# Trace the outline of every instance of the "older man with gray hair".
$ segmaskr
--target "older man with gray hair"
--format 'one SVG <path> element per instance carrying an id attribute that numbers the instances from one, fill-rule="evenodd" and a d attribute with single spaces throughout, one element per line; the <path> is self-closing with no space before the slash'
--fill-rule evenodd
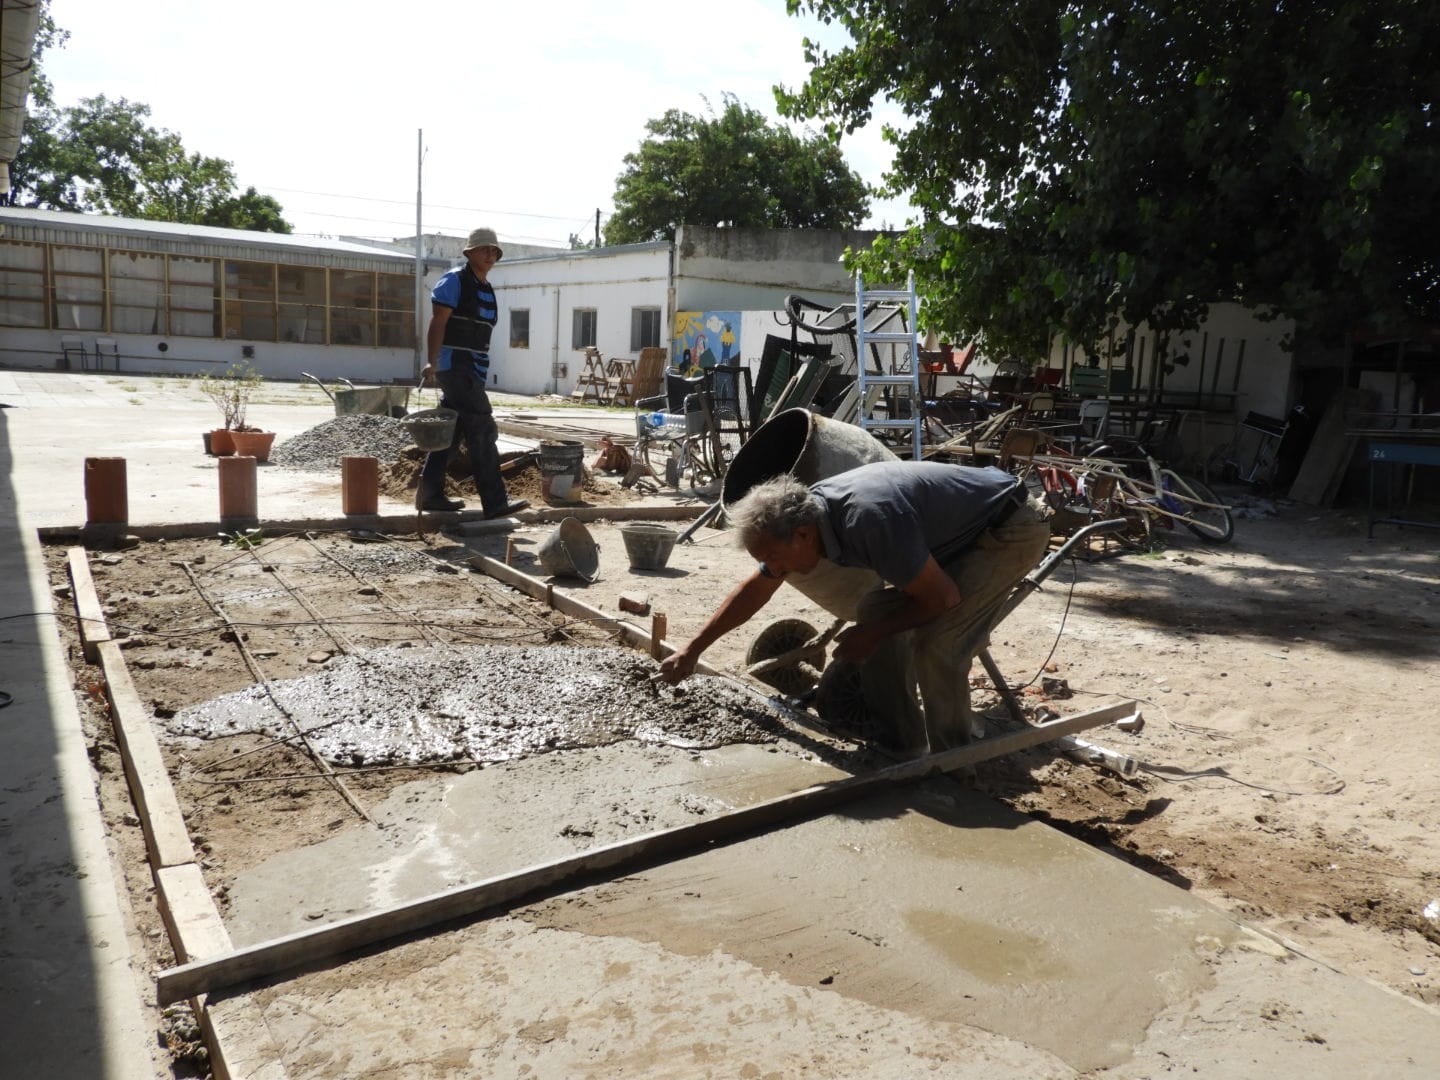
<path id="1" fill-rule="evenodd" d="M 692 674 L 705 648 L 755 615 L 791 574 L 808 574 L 824 561 L 873 570 L 883 583 L 860 600 L 858 621 L 838 637 L 835 660 L 859 664 L 868 712 L 893 722 L 888 744 L 909 754 L 947 749 L 968 742 L 970 730 L 968 677 L 971 660 L 985 645 L 998 605 L 1043 556 L 1050 538 L 1046 512 L 1011 475 L 1001 470 L 934 463 L 880 462 L 858 467 L 807 486 L 788 473 L 759 483 L 726 511 L 738 541 L 757 561 L 756 570 L 733 590 L 693 639 L 662 663 L 662 675 L 673 684 Z"/>

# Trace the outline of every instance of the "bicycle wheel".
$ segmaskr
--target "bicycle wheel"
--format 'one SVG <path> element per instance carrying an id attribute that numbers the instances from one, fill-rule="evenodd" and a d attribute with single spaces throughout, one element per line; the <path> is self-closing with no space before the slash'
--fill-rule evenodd
<path id="1" fill-rule="evenodd" d="M 1167 470 L 1164 475 L 1173 494 L 1187 500 L 1184 510 L 1186 527 L 1198 537 L 1217 543 L 1227 543 L 1234 535 L 1234 522 L 1230 511 L 1222 506 L 1219 498 L 1208 486 L 1198 480 L 1181 476 Z M 1200 506 L 1193 503 L 1209 503 L 1215 506 Z"/>

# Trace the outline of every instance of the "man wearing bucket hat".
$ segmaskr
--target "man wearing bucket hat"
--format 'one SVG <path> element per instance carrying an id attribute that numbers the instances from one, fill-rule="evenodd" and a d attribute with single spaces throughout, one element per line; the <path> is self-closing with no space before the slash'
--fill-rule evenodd
<path id="1" fill-rule="evenodd" d="M 417 486 L 415 505 L 420 511 L 457 511 L 464 507 L 463 501 L 448 499 L 443 492 L 450 453 L 464 439 L 471 464 L 475 483 L 486 519 L 506 516 L 530 505 L 524 500 L 510 500 L 502 478 L 496 442 L 498 433 L 486 391 L 489 374 L 489 346 L 498 317 L 498 301 L 487 275 L 503 254 L 494 230 L 482 227 L 470 232 L 464 252 L 466 264 L 443 275 L 432 290 L 432 316 L 427 335 L 427 363 L 421 374 L 421 386 L 438 384 L 442 392 L 441 406 L 458 413 L 454 437 L 449 448 L 428 453 Z"/>
<path id="2" fill-rule="evenodd" d="M 662 675 L 672 684 L 690 676 L 707 646 L 753 617 L 790 575 L 808 575 L 824 562 L 874 571 L 880 583 L 858 601 L 858 621 L 839 636 L 835 659 L 859 665 L 867 711 L 891 724 L 882 741 L 906 753 L 935 752 L 967 743 L 970 737 L 968 671 L 972 658 L 985 648 L 992 622 L 1003 600 L 1044 554 L 1049 540 L 1048 512 L 1010 475 L 997 468 L 891 461 L 863 464 L 808 486 L 787 472 L 756 485 L 725 512 L 739 542 L 758 562 L 756 570 L 733 590 L 690 642 L 662 662 Z"/>

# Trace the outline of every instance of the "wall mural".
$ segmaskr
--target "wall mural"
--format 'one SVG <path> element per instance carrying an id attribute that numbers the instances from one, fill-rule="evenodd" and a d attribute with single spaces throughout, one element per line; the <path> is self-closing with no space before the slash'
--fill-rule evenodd
<path id="1" fill-rule="evenodd" d="M 718 364 L 739 364 L 740 354 L 740 313 L 732 311 L 710 312 L 680 312 L 676 313 L 671 358 L 671 370 L 684 375 L 693 376 Z"/>

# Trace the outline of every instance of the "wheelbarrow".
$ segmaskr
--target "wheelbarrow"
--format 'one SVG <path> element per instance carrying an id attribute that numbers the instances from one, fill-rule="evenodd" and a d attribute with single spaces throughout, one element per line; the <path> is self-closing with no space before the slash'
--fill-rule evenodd
<path id="1" fill-rule="evenodd" d="M 334 403 L 336 416 L 357 415 L 378 415 L 399 418 L 406 416 L 410 389 L 403 386 L 373 387 L 357 387 L 348 379 L 340 379 L 348 389 L 333 391 L 321 380 L 310 373 L 301 371 L 301 375 L 319 386 Z"/>

